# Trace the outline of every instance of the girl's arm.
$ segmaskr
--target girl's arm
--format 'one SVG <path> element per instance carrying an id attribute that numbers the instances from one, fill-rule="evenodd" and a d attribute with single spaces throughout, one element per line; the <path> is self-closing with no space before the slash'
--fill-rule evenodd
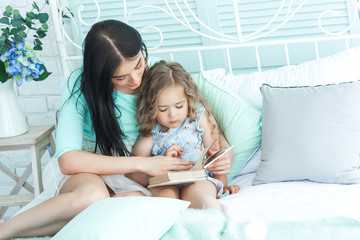
<path id="1" fill-rule="evenodd" d="M 147 137 L 141 136 L 139 136 L 133 148 L 133 153 L 135 156 L 139 156 L 148 157 L 152 156 L 152 150 L 154 143 L 153 137 L 151 136 Z"/>
<path id="2" fill-rule="evenodd" d="M 224 156 L 217 160 L 206 169 L 215 174 L 213 177 L 223 182 L 224 186 L 224 192 L 228 187 L 227 176 L 226 174 L 230 172 L 231 165 L 233 160 L 233 150 L 228 151 Z M 204 129 L 203 137 L 203 142 L 205 147 L 209 146 L 215 139 L 215 137 L 213 134 L 213 127 L 210 122 L 207 116 L 209 116 L 204 112 L 200 120 L 200 127 Z M 226 140 L 222 133 L 219 130 L 220 134 L 219 139 L 220 148 L 230 147 Z M 212 147 L 211 150 L 212 152 L 219 149 L 219 144 L 218 147 Z M 211 121 L 214 122 L 216 121 Z"/>
<path id="3" fill-rule="evenodd" d="M 234 153 L 232 149 L 229 151 L 222 157 L 218 160 L 211 164 L 207 169 L 208 170 L 215 174 L 222 175 L 229 173 L 234 157 Z M 200 120 L 200 127 L 204 129 L 203 140 L 203 142 L 205 147 L 209 146 L 215 139 L 215 137 L 213 134 L 213 127 L 209 121 L 206 112 L 204 112 Z M 219 141 L 217 145 L 218 146 L 213 146 L 210 150 L 210 152 L 215 152 L 215 151 L 220 149 L 221 148 L 226 148 L 230 147 L 226 139 L 221 131 L 219 131 L 219 137 L 218 135 Z M 212 122 L 215 122 L 214 118 Z"/>
<path id="4" fill-rule="evenodd" d="M 209 166 L 208 170 L 214 173 L 215 174 L 228 174 L 230 171 L 230 169 L 234 159 L 234 152 L 232 148 L 230 151 L 229 151 L 222 157 Z M 230 147 L 225 137 L 221 131 L 219 135 L 220 148 L 226 148 Z"/>

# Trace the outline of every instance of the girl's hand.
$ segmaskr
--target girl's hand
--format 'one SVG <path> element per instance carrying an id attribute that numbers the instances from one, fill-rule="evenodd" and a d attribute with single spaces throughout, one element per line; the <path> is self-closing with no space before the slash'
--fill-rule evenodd
<path id="1" fill-rule="evenodd" d="M 152 176 L 158 175 L 166 173 L 173 171 L 182 170 L 187 170 L 191 168 L 194 164 L 192 161 L 185 161 L 180 159 L 164 156 L 154 156 L 150 158 L 145 158 L 141 163 L 142 171 Z"/>
<path id="2" fill-rule="evenodd" d="M 209 166 L 206 169 L 214 174 L 219 175 L 227 174 L 231 171 L 230 170 L 232 164 L 233 154 L 233 150 L 230 150 L 229 152 L 224 155 L 220 158 L 216 160 Z M 212 155 L 213 153 L 210 149 L 207 154 Z"/>
<path id="3" fill-rule="evenodd" d="M 224 187 L 223 191 L 224 193 L 228 192 L 230 194 L 234 194 L 239 192 L 240 188 L 238 185 L 230 185 L 232 186 Z"/>
<path id="4" fill-rule="evenodd" d="M 172 145 L 166 150 L 165 155 L 166 156 L 171 157 L 180 158 L 180 157 L 183 153 L 183 148 L 178 145 L 174 144 Z"/>

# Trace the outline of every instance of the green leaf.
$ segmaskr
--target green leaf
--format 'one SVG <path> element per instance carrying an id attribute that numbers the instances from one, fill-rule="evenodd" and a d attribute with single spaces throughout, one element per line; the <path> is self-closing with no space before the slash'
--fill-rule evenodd
<path id="1" fill-rule="evenodd" d="M 0 47 L 0 55 L 4 54 L 8 49 L 6 46 L 2 46 L 4 47 Z M 0 61 L 0 63 L 1 63 L 1 62 Z"/>
<path id="2" fill-rule="evenodd" d="M 38 15 L 40 23 L 44 23 L 48 21 L 49 17 L 50 16 L 46 13 L 39 13 L 39 17 Z"/>
<path id="3" fill-rule="evenodd" d="M 27 28 L 23 25 L 17 28 L 19 29 L 17 30 L 21 31 L 25 31 L 26 29 Z"/>
<path id="4" fill-rule="evenodd" d="M 7 28 L 2 28 L 1 31 L 2 31 L 4 36 L 7 38 L 9 36 L 10 32 L 9 31 L 9 27 L 5 27 Z"/>
<path id="5" fill-rule="evenodd" d="M 14 38 L 15 42 L 22 42 L 23 41 L 21 36 L 17 34 L 14 34 Z"/>
<path id="6" fill-rule="evenodd" d="M 31 21 L 25 21 L 25 25 L 29 28 L 31 29 L 32 23 Z"/>
<path id="7" fill-rule="evenodd" d="M 44 49 L 40 46 L 42 45 L 36 45 L 36 47 L 35 45 L 33 49 L 36 50 L 40 50 Z"/>
<path id="8" fill-rule="evenodd" d="M 7 17 L 11 17 L 11 12 L 9 13 L 5 11 L 3 14 L 3 15 Z"/>
<path id="9" fill-rule="evenodd" d="M 14 35 L 18 33 L 19 32 L 18 28 L 12 28 L 10 32 L 11 35 Z"/>
<path id="10" fill-rule="evenodd" d="M 3 24 L 10 25 L 9 18 L 7 17 L 3 17 L 1 18 L 0 19 L 0 23 Z"/>
<path id="11" fill-rule="evenodd" d="M 8 39 L 5 41 L 5 45 L 7 49 L 11 49 L 12 47 L 12 45 L 11 45 L 9 40 Z"/>
<path id="12" fill-rule="evenodd" d="M 14 19 L 15 18 L 22 18 L 18 9 L 15 9 L 13 12 Z"/>
<path id="13" fill-rule="evenodd" d="M 38 30 L 37 33 L 39 38 L 42 38 L 46 36 L 46 33 L 42 30 Z"/>
<path id="14" fill-rule="evenodd" d="M 42 46 L 42 42 L 38 39 L 34 39 L 34 43 L 35 47 L 34 45 L 34 50 L 42 50 L 43 49 Z"/>
<path id="15" fill-rule="evenodd" d="M 74 17 L 74 14 L 69 7 L 66 7 L 71 16 Z"/>
<path id="16" fill-rule="evenodd" d="M 22 26 L 22 25 L 24 22 L 22 18 L 18 18 L 20 19 L 12 19 L 11 21 L 11 25 L 16 28 Z"/>
<path id="17" fill-rule="evenodd" d="M 44 70 L 43 74 L 40 75 L 38 79 L 34 79 L 34 81 L 40 81 L 45 80 L 51 73 L 52 75 L 52 72 L 48 72 L 44 64 L 43 66 Z"/>
<path id="18" fill-rule="evenodd" d="M 27 35 L 24 31 L 20 31 L 19 30 L 18 35 L 24 38 L 28 37 L 27 36 Z"/>
<path id="19" fill-rule="evenodd" d="M 5 12 L 8 13 L 10 13 L 11 14 L 13 10 L 13 8 L 9 5 L 7 6 L 6 7 Z"/>
<path id="20" fill-rule="evenodd" d="M 42 42 L 38 39 L 34 39 L 34 44 L 37 45 L 42 45 Z"/>
<path id="21" fill-rule="evenodd" d="M 41 27 L 45 30 L 48 30 L 48 24 L 47 23 L 43 23 Z"/>
<path id="22" fill-rule="evenodd" d="M 5 63 L 4 65 L 4 63 L 0 61 L 0 82 L 4 83 L 5 82 L 9 79 L 12 77 L 10 76 L 6 73 Z M 0 49 L 0 54 L 2 50 L 3 49 Z"/>
<path id="23" fill-rule="evenodd" d="M 35 18 L 35 14 L 33 12 L 29 12 L 26 14 L 27 18 L 29 18 L 31 20 Z"/>
<path id="24" fill-rule="evenodd" d="M 40 10 L 37 4 L 35 3 L 37 2 L 33 2 L 32 7 L 38 11 L 40 11 Z"/>

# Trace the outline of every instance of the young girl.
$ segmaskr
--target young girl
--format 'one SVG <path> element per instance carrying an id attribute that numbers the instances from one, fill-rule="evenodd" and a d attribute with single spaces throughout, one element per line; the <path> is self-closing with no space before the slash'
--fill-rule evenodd
<path id="1" fill-rule="evenodd" d="M 162 155 L 176 157 L 188 161 L 196 161 L 204 148 L 210 145 L 214 139 L 223 136 L 218 129 L 216 122 L 205 101 L 191 77 L 179 63 L 168 63 L 161 61 L 152 66 L 144 75 L 142 84 L 139 91 L 139 95 L 136 101 L 137 113 L 137 119 L 140 126 L 140 136 L 135 145 L 133 151 L 134 155 L 143 156 L 151 156 Z M 228 187 L 226 174 L 214 174 L 207 172 L 208 176 L 207 180 L 195 182 L 189 185 L 181 186 L 177 185 L 157 187 L 149 189 L 155 197 L 171 197 L 191 201 L 190 207 L 197 208 L 213 208 L 221 211 L 220 205 L 216 198 L 239 192 L 239 187 L 235 185 Z M 142 178 L 137 174 L 129 174 L 128 176 L 146 186 L 148 179 L 143 176 Z M 221 147 L 218 142 L 210 149 L 213 151 L 217 150 Z M 227 157 L 233 158 L 232 151 Z M 211 170 L 210 165 L 207 170 Z"/>

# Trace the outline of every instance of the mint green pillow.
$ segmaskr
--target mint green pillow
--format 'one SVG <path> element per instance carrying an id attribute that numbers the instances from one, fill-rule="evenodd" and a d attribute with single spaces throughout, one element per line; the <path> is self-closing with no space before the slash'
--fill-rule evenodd
<path id="1" fill-rule="evenodd" d="M 221 82 L 214 80 L 206 79 L 201 72 L 198 79 L 194 78 L 197 85 L 203 95 L 214 112 L 216 118 L 230 145 L 234 145 L 234 160 L 228 178 L 230 179 L 237 175 L 246 162 L 253 154 L 257 149 L 261 142 L 261 137 L 262 131 L 261 127 L 262 113 L 257 109 L 243 99 L 233 91 Z"/>
<path id="2" fill-rule="evenodd" d="M 51 240 L 69 240 L 73 239 L 80 240 L 109 240 L 116 239 L 139 240 L 143 239 L 150 240 L 156 240 L 166 233 L 175 222 L 178 214 L 189 206 L 191 202 L 168 198 L 142 197 L 121 197 L 117 198 L 108 198 L 94 203 L 87 208 L 70 221 L 67 225 L 54 236 Z"/>

